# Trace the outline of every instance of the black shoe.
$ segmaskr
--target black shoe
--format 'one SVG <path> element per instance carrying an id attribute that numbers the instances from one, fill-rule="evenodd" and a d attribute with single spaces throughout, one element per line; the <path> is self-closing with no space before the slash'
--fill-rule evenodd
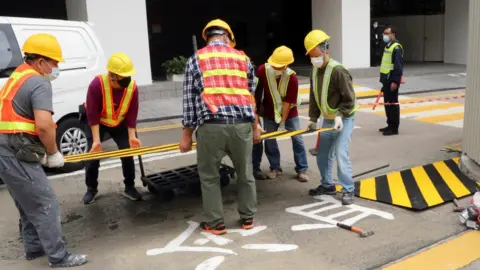
<path id="1" fill-rule="evenodd" d="M 254 220 L 253 218 L 250 218 L 246 219 L 242 219 L 241 221 L 242 229 L 247 230 L 249 230 L 253 228 L 254 226 Z"/>
<path id="2" fill-rule="evenodd" d="M 353 204 L 354 200 L 354 193 L 352 192 L 343 192 L 342 195 L 342 205 L 349 205 Z"/>
<path id="3" fill-rule="evenodd" d="M 204 232 L 210 233 L 216 235 L 222 235 L 227 233 L 227 230 L 225 224 L 222 222 L 221 222 L 214 226 L 210 226 L 205 222 L 201 222 L 200 225 L 200 229 Z"/>
<path id="4" fill-rule="evenodd" d="M 61 268 L 74 267 L 83 265 L 88 262 L 87 261 L 87 256 L 85 255 L 80 255 L 67 253 L 67 255 L 61 260 L 57 262 L 50 262 L 49 264 L 51 268 Z"/>
<path id="5" fill-rule="evenodd" d="M 384 132 L 389 129 L 388 125 L 387 127 L 381 128 L 380 127 L 379 132 Z"/>
<path id="6" fill-rule="evenodd" d="M 317 187 L 317 188 L 309 190 L 309 195 L 313 196 L 322 195 L 336 195 L 337 191 L 335 186 L 329 187 L 325 187 L 321 185 Z"/>
<path id="7" fill-rule="evenodd" d="M 397 135 L 399 134 L 398 129 L 388 129 L 384 131 L 383 134 L 384 136 L 388 136 Z"/>
<path id="8" fill-rule="evenodd" d="M 90 204 L 94 202 L 96 197 L 98 193 L 98 190 L 89 189 L 85 195 L 84 196 L 82 200 L 83 203 L 86 204 Z"/>
<path id="9" fill-rule="evenodd" d="M 123 194 L 126 197 L 134 201 L 138 201 L 142 200 L 142 196 L 137 190 L 135 187 L 126 187 Z"/>
<path id="10" fill-rule="evenodd" d="M 42 249 L 41 251 L 33 252 L 29 252 L 25 253 L 25 259 L 29 261 L 34 260 L 41 257 L 45 256 L 45 253 Z"/>

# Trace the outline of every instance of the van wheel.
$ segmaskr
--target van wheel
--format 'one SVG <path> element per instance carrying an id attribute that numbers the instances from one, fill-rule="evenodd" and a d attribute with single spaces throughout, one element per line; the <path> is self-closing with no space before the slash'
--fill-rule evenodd
<path id="1" fill-rule="evenodd" d="M 86 134 L 84 130 L 84 125 L 77 118 L 71 117 L 60 122 L 57 129 L 57 133 L 56 137 L 59 150 L 64 156 L 86 153 L 88 151 L 88 147 Z M 56 172 L 63 173 L 67 173 L 80 170 L 84 168 L 84 162 L 78 162 L 76 163 L 67 163 L 61 168 L 55 169 Z"/>

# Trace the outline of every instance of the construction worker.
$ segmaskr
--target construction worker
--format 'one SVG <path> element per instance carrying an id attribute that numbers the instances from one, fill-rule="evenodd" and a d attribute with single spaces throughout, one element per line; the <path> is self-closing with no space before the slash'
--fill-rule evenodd
<path id="1" fill-rule="evenodd" d="M 329 36 L 321 30 L 313 30 L 305 37 L 304 44 L 307 53 L 310 57 L 313 68 L 312 72 L 309 108 L 309 117 L 308 130 L 316 129 L 318 117 L 322 114 L 324 118 L 322 128 L 334 128 L 334 131 L 321 132 L 317 155 L 317 164 L 322 177 L 321 184 L 316 188 L 310 190 L 309 195 L 319 195 L 323 194 L 336 195 L 336 189 L 332 177 L 332 171 L 335 153 L 338 169 L 338 175 L 339 181 L 342 186 L 342 201 L 344 205 L 352 204 L 354 199 L 354 184 L 352 178 L 352 169 L 348 153 L 354 122 L 354 114 L 358 107 L 350 73 L 343 65 L 331 58 L 329 54 Z"/>
<path id="2" fill-rule="evenodd" d="M 61 210 L 52 186 L 41 165 L 53 168 L 62 167 L 64 163 L 64 157 L 58 150 L 56 143 L 56 128 L 53 118 L 52 86 L 50 82 L 58 77 L 60 73 L 58 62 L 64 62 L 60 45 L 55 37 L 49 34 L 40 33 L 30 36 L 25 42 L 22 49 L 25 62 L 16 68 L 0 91 L 0 177 L 5 183 L 19 211 L 21 219 L 21 232 L 24 245 L 25 259 L 32 260 L 47 255 L 50 266 L 55 267 L 68 267 L 84 265 L 87 261 L 86 255 L 69 254 L 62 239 L 61 222 Z"/>
<path id="3" fill-rule="evenodd" d="M 383 41 L 387 44 L 385 48 L 380 69 L 380 81 L 383 85 L 381 91 L 383 92 L 384 102 L 387 103 L 398 103 L 399 88 L 402 81 L 403 71 L 403 48 L 396 38 L 396 28 L 393 26 L 387 26 L 384 30 Z M 394 105 L 385 105 L 385 109 L 387 120 L 387 127 L 378 130 L 383 133 L 384 136 L 398 135 L 398 131 L 400 122 L 400 106 L 396 104 Z"/>
<path id="4" fill-rule="evenodd" d="M 255 98 L 257 102 L 257 107 L 263 107 L 263 121 L 265 132 L 273 132 L 279 130 L 295 131 L 300 129 L 300 124 L 297 107 L 301 104 L 301 97 L 298 93 L 298 79 L 294 71 L 288 67 L 294 60 L 293 53 L 291 49 L 285 46 L 277 47 L 266 63 L 258 67 L 256 75 L 258 79 L 258 83 L 255 94 Z M 292 142 L 297 179 L 301 182 L 307 182 L 309 178 L 306 172 L 308 168 L 306 153 L 304 142 L 302 136 L 291 136 Z M 280 165 L 280 152 L 276 140 L 273 139 L 265 141 L 265 152 L 270 164 L 270 172 L 267 173 L 267 178 L 273 179 L 282 174 L 282 169 Z M 254 145 L 253 157 L 254 175 L 256 179 L 265 179 L 264 175 L 260 168 L 262 149 L 262 144 Z"/>
<path id="5" fill-rule="evenodd" d="M 88 144 L 91 152 L 97 152 L 102 150 L 101 144 L 106 134 L 110 135 L 120 149 L 135 148 L 141 146 L 141 142 L 136 136 L 135 131 L 139 105 L 138 90 L 135 80 L 131 78 L 136 72 L 131 60 L 125 53 L 115 53 L 109 59 L 107 65 L 108 74 L 104 74 L 96 76 L 89 86 L 85 105 L 88 124 L 90 128 L 86 128 Z M 123 195 L 132 200 L 137 201 L 141 200 L 142 196 L 135 187 L 135 166 L 133 157 L 126 157 L 121 159 L 125 187 Z M 98 193 L 99 160 L 95 160 L 86 162 L 86 181 L 87 191 L 83 198 L 83 204 L 89 204 L 93 202 Z"/>
<path id="6" fill-rule="evenodd" d="M 256 188 L 252 168 L 252 144 L 260 142 L 260 133 L 254 111 L 253 95 L 255 88 L 255 74 L 253 66 L 244 55 L 234 48 L 235 44 L 234 34 L 228 24 L 221 20 L 217 19 L 208 23 L 204 29 L 202 35 L 207 45 L 190 57 L 187 63 L 184 83 L 183 102 L 183 132 L 179 147 L 182 153 L 192 150 L 192 135 L 196 127 L 197 149 L 197 162 L 202 192 L 203 204 L 206 220 L 200 224 L 200 230 L 218 235 L 226 233 L 226 228 L 223 217 L 223 208 L 220 184 L 219 166 L 223 158 L 228 155 L 232 161 L 237 175 L 238 201 L 238 211 L 240 215 L 243 229 L 251 229 L 254 225 L 254 216 L 256 212 Z"/>

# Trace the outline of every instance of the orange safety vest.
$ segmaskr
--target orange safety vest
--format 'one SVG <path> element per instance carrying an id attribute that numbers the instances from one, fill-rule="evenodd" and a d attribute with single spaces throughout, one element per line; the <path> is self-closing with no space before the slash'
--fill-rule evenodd
<path id="1" fill-rule="evenodd" d="M 26 133 L 37 136 L 35 121 L 28 119 L 17 114 L 14 109 L 12 102 L 18 91 L 25 81 L 29 78 L 35 76 L 42 76 L 37 72 L 28 64 L 24 63 L 16 68 L 0 91 L 0 133 L 5 134 L 22 133 Z"/>
<path id="2" fill-rule="evenodd" d="M 100 121 L 103 125 L 111 127 L 115 127 L 119 125 L 124 119 L 127 113 L 131 103 L 134 91 L 136 90 L 136 82 L 132 79 L 129 85 L 124 91 L 122 98 L 117 110 L 115 112 L 113 97 L 112 89 L 108 75 L 104 74 L 105 75 L 99 75 L 96 77 L 100 79 L 102 89 L 103 103 L 103 107 L 102 111 L 100 115 Z"/>
<path id="3" fill-rule="evenodd" d="M 247 76 L 248 70 L 248 66 L 246 56 L 241 54 L 239 51 L 227 46 L 207 46 L 198 51 L 199 64 L 202 72 L 204 88 L 201 95 L 203 100 L 211 112 L 218 113 L 218 106 L 227 106 L 231 105 L 246 106 L 251 105 L 251 99 L 252 95 L 248 88 L 248 80 Z"/>

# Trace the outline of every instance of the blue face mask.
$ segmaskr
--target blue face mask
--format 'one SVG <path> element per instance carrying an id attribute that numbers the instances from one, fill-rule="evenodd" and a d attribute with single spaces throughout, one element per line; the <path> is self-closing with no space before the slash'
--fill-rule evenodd
<path id="1" fill-rule="evenodd" d="M 390 41 L 390 37 L 387 35 L 383 35 L 383 40 L 386 44 L 387 43 Z"/>

